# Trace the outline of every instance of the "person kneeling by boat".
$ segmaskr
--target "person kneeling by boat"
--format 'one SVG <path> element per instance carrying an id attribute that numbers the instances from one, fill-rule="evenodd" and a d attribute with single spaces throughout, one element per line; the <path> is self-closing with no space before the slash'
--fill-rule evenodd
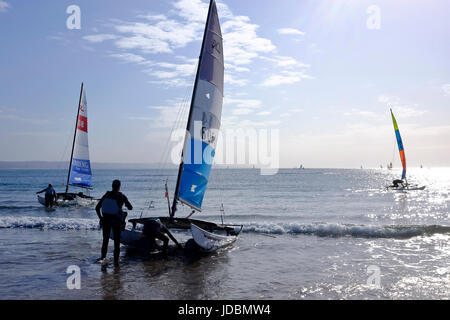
<path id="1" fill-rule="evenodd" d="M 405 187 L 404 184 L 403 180 L 398 179 L 393 181 L 393 185 L 390 187 L 395 188 L 399 188 L 401 186 L 403 188 Z"/>
<path id="2" fill-rule="evenodd" d="M 96 207 L 96 211 L 100 221 L 100 225 L 103 230 L 103 242 L 101 252 L 101 258 L 102 260 L 106 258 L 111 230 L 112 230 L 114 238 L 114 263 L 117 267 L 119 261 L 120 249 L 120 234 L 123 229 L 126 215 L 122 210 L 124 204 L 128 210 L 132 210 L 132 206 L 125 195 L 120 192 L 120 188 L 121 184 L 119 180 L 114 180 L 112 184 L 112 191 L 109 191 L 101 198 Z"/>
<path id="3" fill-rule="evenodd" d="M 45 207 L 53 207 L 53 206 L 57 199 L 57 195 L 51 183 L 50 185 L 49 183 L 48 187 L 38 192 L 35 193 L 38 194 L 45 192 Z"/>
<path id="4" fill-rule="evenodd" d="M 163 254 L 166 254 L 168 248 L 169 238 L 165 235 L 166 229 L 162 224 L 159 219 L 151 219 L 147 221 L 146 221 L 144 225 L 143 234 L 149 239 L 150 243 L 150 247 L 152 250 L 158 247 L 156 241 L 156 239 L 163 241 L 163 246 L 162 250 Z"/>

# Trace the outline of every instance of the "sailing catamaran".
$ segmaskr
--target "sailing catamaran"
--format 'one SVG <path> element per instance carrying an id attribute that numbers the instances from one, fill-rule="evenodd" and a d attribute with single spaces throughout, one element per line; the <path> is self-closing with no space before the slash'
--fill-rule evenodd
<path id="1" fill-rule="evenodd" d="M 128 220 L 133 224 L 133 229 L 123 231 L 121 235 L 121 243 L 128 245 L 137 245 L 145 236 L 142 232 L 136 229 L 136 224 L 143 224 L 145 229 L 145 224 L 158 219 L 172 240 L 177 243 L 169 229 L 190 230 L 194 240 L 186 243 L 194 244 L 201 251 L 211 252 L 235 242 L 243 226 L 218 224 L 189 218 L 194 212 L 202 210 L 202 205 L 209 178 L 217 140 L 217 133 L 220 128 L 223 101 L 224 73 L 223 42 L 215 0 L 211 0 L 209 8 L 194 86 L 187 125 L 187 131 L 180 163 L 174 197 L 171 206 L 168 194 L 168 188 L 166 182 L 166 196 L 168 203 L 169 217 L 158 217 L 134 219 Z M 193 211 L 188 218 L 176 218 L 179 203 L 189 206 Z"/>
<path id="2" fill-rule="evenodd" d="M 75 130 L 72 147 L 71 155 L 68 172 L 65 192 L 61 193 L 57 193 L 57 204 L 74 204 L 89 205 L 95 202 L 94 198 L 81 192 L 75 193 L 69 193 L 69 186 L 74 186 L 88 190 L 92 189 L 92 174 L 89 155 L 88 138 L 87 102 L 83 84 L 82 82 L 75 126 Z M 38 196 L 39 203 L 45 205 L 45 198 Z"/>
<path id="3" fill-rule="evenodd" d="M 422 186 L 412 185 L 408 184 L 406 176 L 406 159 L 405 152 L 402 140 L 396 119 L 395 118 L 392 109 L 390 109 L 394 127 L 394 129 L 396 136 L 397 143 L 403 168 L 402 173 L 401 181 L 405 180 L 405 184 L 400 186 L 390 186 L 388 187 L 397 190 L 424 190 L 426 186 Z"/>

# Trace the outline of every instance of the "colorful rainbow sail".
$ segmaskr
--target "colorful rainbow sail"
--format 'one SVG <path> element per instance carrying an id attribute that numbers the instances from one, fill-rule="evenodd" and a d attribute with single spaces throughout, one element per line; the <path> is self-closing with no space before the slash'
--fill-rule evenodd
<path id="1" fill-rule="evenodd" d="M 395 132 L 398 146 L 399 151 L 402 164 L 403 168 L 402 175 L 402 180 L 405 179 L 406 179 L 406 160 L 404 148 L 402 140 L 399 129 L 397 123 L 397 122 L 393 114 L 392 109 L 390 109 L 393 122 Z"/>

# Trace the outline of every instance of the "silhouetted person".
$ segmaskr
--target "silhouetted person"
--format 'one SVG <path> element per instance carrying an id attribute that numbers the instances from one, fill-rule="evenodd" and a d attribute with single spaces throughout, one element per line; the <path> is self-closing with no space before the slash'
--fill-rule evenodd
<path id="1" fill-rule="evenodd" d="M 98 203 L 96 207 L 96 211 L 100 221 L 100 225 L 103 230 L 103 242 L 101 252 L 101 259 L 105 259 L 107 254 L 110 234 L 112 229 L 114 239 L 114 263 L 117 267 L 119 261 L 120 249 L 120 235 L 125 218 L 122 208 L 124 204 L 128 210 L 132 210 L 132 206 L 125 195 L 120 192 L 120 188 L 121 184 L 119 180 L 114 180 L 112 184 L 112 191 L 105 192 L 105 194 Z"/>
<path id="2" fill-rule="evenodd" d="M 45 192 L 45 207 L 53 207 L 53 206 L 57 199 L 57 195 L 52 185 L 50 184 L 49 183 L 48 187 L 38 192 L 35 193 L 38 194 Z"/>
<path id="3" fill-rule="evenodd" d="M 166 233 L 166 229 L 162 224 L 159 219 L 150 219 L 144 223 L 143 233 L 150 241 L 150 247 L 153 249 L 157 248 L 156 239 L 163 241 L 163 246 L 162 251 L 165 255 L 167 252 L 169 240 L 169 238 L 163 233 Z"/>
<path id="4" fill-rule="evenodd" d="M 393 181 L 393 185 L 390 187 L 397 188 L 401 185 L 401 187 L 404 187 L 404 183 L 403 180 L 398 179 Z"/>

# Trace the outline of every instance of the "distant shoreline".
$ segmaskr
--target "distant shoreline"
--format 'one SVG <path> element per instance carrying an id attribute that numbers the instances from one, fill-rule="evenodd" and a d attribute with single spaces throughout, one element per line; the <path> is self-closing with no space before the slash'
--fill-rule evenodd
<path id="1" fill-rule="evenodd" d="M 0 161 L 0 170 L 3 169 L 31 169 L 29 170 L 36 169 L 55 170 L 68 169 L 69 163 L 64 161 L 60 162 L 54 161 Z M 93 170 L 106 169 L 152 169 L 165 168 L 169 169 L 176 168 L 176 165 L 166 164 L 138 163 L 108 163 L 98 162 L 100 163 L 93 162 L 91 165 Z"/>
<path id="2" fill-rule="evenodd" d="M 22 170 L 26 169 L 31 170 L 65 170 L 69 167 L 69 162 L 63 161 L 60 162 L 56 161 L 0 161 L 0 170 Z M 178 169 L 178 165 L 171 164 L 151 163 L 115 163 L 93 162 L 91 164 L 93 170 L 112 169 L 132 169 L 136 170 L 155 169 Z M 228 168 L 233 169 L 251 169 L 253 166 L 234 166 L 214 165 L 215 168 L 226 169 Z"/>
<path id="3" fill-rule="evenodd" d="M 69 163 L 64 161 L 0 161 L 0 170 L 67 170 Z M 173 164 L 147 163 L 116 163 L 92 162 L 92 170 L 128 170 L 164 169 L 178 169 L 178 166 Z M 238 166 L 214 165 L 214 169 L 252 169 L 259 170 L 260 168 L 248 165 Z M 342 167 L 338 168 L 324 167 L 321 168 L 317 167 L 304 168 L 302 169 L 290 167 L 282 167 L 278 169 L 299 169 L 299 170 L 310 169 L 355 169 L 362 170 L 357 167 Z M 372 167 L 368 167 L 363 170 L 386 170 L 386 168 Z M 431 168 L 447 168 L 440 166 L 435 166 Z M 432 167 L 424 166 L 424 169 L 429 169 Z M 419 167 L 409 167 L 412 169 L 419 169 Z"/>

